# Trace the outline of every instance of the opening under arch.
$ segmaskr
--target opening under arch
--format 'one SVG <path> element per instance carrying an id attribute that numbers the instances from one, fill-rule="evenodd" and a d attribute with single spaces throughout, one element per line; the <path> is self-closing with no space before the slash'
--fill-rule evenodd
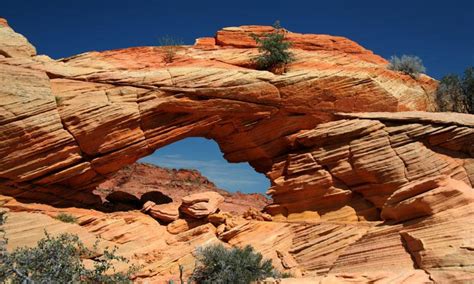
<path id="1" fill-rule="evenodd" d="M 270 185 L 269 181 L 264 175 L 257 172 L 247 163 L 230 163 L 224 159 L 217 143 L 213 140 L 197 137 L 189 137 L 163 147 L 157 150 L 152 154 L 139 160 L 139 162 L 154 164 L 161 167 L 180 169 L 195 169 L 199 171 L 218 187 L 231 192 L 256 193 L 265 194 Z"/>

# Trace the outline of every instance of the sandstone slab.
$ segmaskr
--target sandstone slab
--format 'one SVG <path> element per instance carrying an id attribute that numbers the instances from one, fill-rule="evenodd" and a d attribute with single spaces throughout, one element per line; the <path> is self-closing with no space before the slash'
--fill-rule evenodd
<path id="1" fill-rule="evenodd" d="M 204 192 L 202 193 L 198 193 L 190 195 L 183 197 L 181 201 L 182 203 L 180 209 L 183 213 L 195 218 L 201 218 L 206 217 L 211 214 L 217 211 L 219 204 L 224 201 L 224 197 L 216 192 Z"/>

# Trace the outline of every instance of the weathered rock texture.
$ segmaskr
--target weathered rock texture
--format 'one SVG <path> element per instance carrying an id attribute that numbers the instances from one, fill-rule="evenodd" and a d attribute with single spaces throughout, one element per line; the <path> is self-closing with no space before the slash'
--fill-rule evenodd
<path id="1" fill-rule="evenodd" d="M 474 179 L 473 163 L 474 147 L 474 119 L 473 115 L 415 113 L 417 118 L 411 118 L 412 113 L 408 113 L 378 113 L 338 114 L 341 119 L 317 125 L 314 129 L 295 134 L 287 138 L 292 142 L 293 148 L 275 161 L 267 175 L 272 179 L 273 185 L 269 191 L 275 203 L 267 208 L 274 215 L 286 217 L 306 211 L 317 211 L 321 219 L 342 221 L 375 220 L 379 218 L 378 210 L 383 209 L 388 198 L 397 190 L 408 191 L 402 187 L 422 179 L 447 174 L 470 190 Z M 388 206 L 400 205 L 401 198 L 392 196 Z M 451 198 L 459 194 L 453 192 L 447 195 Z M 440 206 L 445 209 L 446 204 Z"/>
<path id="2" fill-rule="evenodd" d="M 16 42 L 0 48 L 5 56 L 0 61 L 1 94 L 2 98 L 1 112 L 0 177 L 9 194 L 21 194 L 24 199 L 55 199 L 58 204 L 73 200 L 92 205 L 100 200 L 86 197 L 86 193 L 107 176 L 160 147 L 190 136 L 200 136 L 217 140 L 226 159 L 232 162 L 248 161 L 258 172 L 268 173 L 272 171 L 277 160 L 293 149 L 291 138 L 299 131 L 312 129 L 322 123 L 337 119 L 335 112 L 426 110 L 433 109 L 431 94 L 437 83 L 432 79 L 424 75 L 417 81 L 408 76 L 387 70 L 385 60 L 347 39 L 322 35 L 305 35 L 288 33 L 288 37 L 295 45 L 294 52 L 298 60 L 289 66 L 289 72 L 281 76 L 249 68 L 257 50 L 250 42 L 249 32 L 266 32 L 269 27 L 247 27 L 225 29 L 218 32 L 214 45 L 184 46 L 178 50 L 176 60 L 168 65 L 162 59 L 163 49 L 159 47 L 144 47 L 102 52 L 91 52 L 55 61 L 45 56 L 27 56 L 21 51 L 30 49 L 30 44 L 23 40 L 8 41 L 10 37 L 23 38 L 7 26 L 0 26 L 3 42 Z M 15 46 L 18 53 L 9 51 Z M 30 188 L 33 183 L 35 187 L 34 193 Z"/>
<path id="3" fill-rule="evenodd" d="M 223 196 L 216 192 L 203 192 L 189 195 L 182 198 L 180 210 L 184 213 L 192 217 L 197 218 L 202 218 L 214 213 L 218 210 L 219 206 L 224 200 Z"/>
<path id="4" fill-rule="evenodd" d="M 437 82 L 425 75 L 416 80 L 406 75 L 387 70 L 385 60 L 348 39 L 324 35 L 286 34 L 293 43 L 296 61 L 288 66 L 289 71 L 281 76 L 253 69 L 251 59 L 258 52 L 248 34 L 269 31 L 269 27 L 248 26 L 222 29 L 214 38 L 199 39 L 194 46 L 180 46 L 175 62 L 165 64 L 161 47 L 142 47 L 100 52 L 91 52 L 59 60 L 34 55 L 30 45 L 3 23 L 0 27 L 0 39 L 13 39 L 0 45 L 0 192 L 25 201 L 41 201 L 64 206 L 70 204 L 92 205 L 100 202 L 100 198 L 92 198 L 90 192 L 96 185 L 121 168 L 165 145 L 190 136 L 198 136 L 215 139 L 229 162 L 248 162 L 271 180 L 272 186 L 269 190 L 274 202 L 266 208 L 276 222 L 243 221 L 221 231 L 208 222 L 200 226 L 178 220 L 167 226 L 175 235 L 163 227 L 153 227 L 148 219 L 126 219 L 116 215 L 100 215 L 99 221 L 80 223 L 91 231 L 101 233 L 107 240 L 128 243 L 125 250 L 149 261 L 142 277 L 156 277 L 172 271 L 170 265 L 192 262 L 191 247 L 222 241 L 232 245 L 251 244 L 266 257 L 274 259 L 278 268 L 291 271 L 297 275 L 324 277 L 323 281 L 349 281 L 426 282 L 473 281 L 474 256 L 472 186 L 474 182 L 474 120 L 473 115 L 426 113 L 434 108 L 432 96 Z M 12 210 L 28 210 L 10 199 L 6 206 Z M 118 218 L 116 223 L 104 226 L 101 219 Z M 137 235 L 129 232 L 138 228 L 145 233 Z M 143 250 L 144 242 L 156 248 Z M 157 240 L 151 236 L 167 236 Z M 55 211 L 48 207 L 43 212 Z"/>

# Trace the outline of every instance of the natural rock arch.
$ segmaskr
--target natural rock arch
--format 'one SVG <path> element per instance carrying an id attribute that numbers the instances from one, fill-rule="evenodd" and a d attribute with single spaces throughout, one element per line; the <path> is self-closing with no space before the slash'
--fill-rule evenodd
<path id="1" fill-rule="evenodd" d="M 268 211 L 282 218 L 326 218 L 332 220 L 379 219 L 378 210 L 393 191 L 414 180 L 436 174 L 448 174 L 469 184 L 473 182 L 473 125 L 472 116 L 404 113 L 400 111 L 433 110 L 432 97 L 437 82 L 424 74 L 418 80 L 386 69 L 385 60 L 351 41 L 340 37 L 288 33 L 288 37 L 294 44 L 297 61 L 289 66 L 289 72 L 283 75 L 248 68 L 249 60 L 257 51 L 248 33 L 267 31 L 268 27 L 247 26 L 220 30 L 214 39 L 198 40 L 195 46 L 182 46 L 174 63 L 164 64 L 160 47 L 143 47 L 83 54 L 57 61 L 21 51 L 35 49 L 6 25 L 0 27 L 3 34 L 14 34 L 18 39 L 19 52 L 0 46 L 5 57 L 0 60 L 0 95 L 2 99 L 0 122 L 2 141 L 0 145 L 1 193 L 33 199 L 47 199 L 58 204 L 70 202 L 96 203 L 87 193 L 99 182 L 112 173 L 163 146 L 187 137 L 198 136 L 216 140 L 228 162 L 246 162 L 271 180 L 272 186 L 269 191 L 276 203 L 268 207 Z M 349 114 L 356 111 L 373 113 Z"/>

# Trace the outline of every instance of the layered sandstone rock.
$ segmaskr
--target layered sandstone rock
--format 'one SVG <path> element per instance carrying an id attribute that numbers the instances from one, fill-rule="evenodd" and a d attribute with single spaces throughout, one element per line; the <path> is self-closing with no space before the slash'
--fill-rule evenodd
<path id="1" fill-rule="evenodd" d="M 416 182 L 411 183 L 393 193 L 388 199 L 384 205 L 381 214 L 382 218 L 402 221 L 427 216 L 433 215 L 438 212 L 444 211 L 453 208 L 460 207 L 474 203 L 474 190 L 463 182 L 452 179 L 446 176 L 438 176 L 440 177 L 429 178 Z"/>
<path id="2" fill-rule="evenodd" d="M 201 218 L 206 217 L 218 210 L 219 206 L 224 200 L 223 196 L 216 192 L 203 192 L 189 195 L 182 198 L 180 210 L 184 213 L 192 217 L 197 218 Z"/>
<path id="3" fill-rule="evenodd" d="M 424 74 L 418 80 L 387 69 L 385 60 L 348 39 L 323 35 L 286 34 L 293 43 L 296 60 L 283 75 L 252 69 L 251 59 L 258 53 L 248 34 L 271 31 L 270 27 L 247 26 L 220 30 L 214 39 L 200 40 L 197 45 L 180 47 L 174 62 L 165 64 L 161 47 L 141 47 L 101 52 L 91 52 L 56 61 L 44 56 L 36 56 L 27 41 L 0 22 L 0 37 L 11 39 L 0 45 L 0 192 L 17 198 L 4 201 L 12 213 L 32 211 L 51 216 L 62 210 L 78 216 L 80 226 L 92 234 L 119 245 L 119 252 L 145 266 L 137 278 L 161 281 L 178 272 L 178 264 L 183 264 L 188 274 L 194 263 L 193 252 L 197 246 L 218 242 L 240 246 L 251 244 L 267 258 L 271 258 L 278 269 L 325 282 L 344 280 L 367 282 L 378 280 L 401 282 L 424 282 L 473 281 L 473 224 L 472 187 L 474 180 L 474 120 L 473 115 L 426 113 L 434 108 L 432 94 L 438 83 Z M 265 209 L 273 216 L 271 222 L 225 219 L 225 223 L 215 222 L 218 228 L 204 218 L 199 223 L 180 219 L 163 226 L 141 212 L 105 213 L 83 209 L 64 209 L 20 202 L 40 201 L 56 205 L 94 205 L 102 200 L 90 194 L 95 186 L 123 167 L 163 146 L 193 135 L 214 139 L 229 162 L 248 162 L 271 180 L 272 186 L 268 191 L 274 202 Z M 185 202 L 196 216 L 207 216 L 217 208 L 203 202 Z M 36 219 L 26 214 L 13 220 Z M 25 223 L 27 233 L 34 222 Z"/>
<path id="4" fill-rule="evenodd" d="M 181 204 L 177 202 L 175 202 L 164 204 L 157 205 L 152 201 L 147 201 L 143 206 L 142 212 L 144 212 L 148 214 L 154 218 L 165 222 L 171 222 L 177 220 L 179 217 L 179 208 Z"/>
<path id="5" fill-rule="evenodd" d="M 239 41 L 248 42 L 249 34 L 270 31 L 270 27 L 246 27 L 219 30 L 214 45 L 181 46 L 173 63 L 163 62 L 163 49 L 159 47 L 142 47 L 100 52 L 91 52 L 56 61 L 46 57 L 13 53 L 0 61 L 2 84 L 2 133 L 0 177 L 2 181 L 2 192 L 17 195 L 21 192 L 24 200 L 49 199 L 51 203 L 79 203 L 91 204 L 101 202 L 96 198 L 86 197 L 87 192 L 111 174 L 162 146 L 190 136 L 203 136 L 217 141 L 226 159 L 232 162 L 249 162 L 257 171 L 269 174 L 276 163 L 292 149 L 291 137 L 302 130 L 309 130 L 322 123 L 334 120 L 334 112 L 425 110 L 433 110 L 432 94 L 437 82 L 424 75 L 418 80 L 386 69 L 386 61 L 348 39 L 323 35 L 305 35 L 288 33 L 288 39 L 293 42 L 296 61 L 289 66 L 289 72 L 283 75 L 251 69 L 249 63 L 257 51 L 254 45 L 235 44 Z M 15 46 L 17 52 L 29 48 L 26 41 Z M 10 28 L 5 26 L 5 31 L 16 35 Z M 28 190 L 33 183 L 36 190 Z"/>
<path id="6" fill-rule="evenodd" d="M 288 138 L 293 144 L 293 149 L 280 157 L 267 174 L 274 182 L 269 191 L 275 203 L 267 208 L 270 213 L 288 218 L 305 211 L 317 211 L 321 219 L 346 221 L 363 220 L 379 220 L 378 210 L 383 208 L 387 200 L 393 193 L 412 182 L 442 174 L 463 182 L 465 187 L 471 189 L 474 176 L 472 168 L 474 140 L 473 115 L 443 114 L 438 115 L 417 113 L 416 119 L 411 118 L 409 112 L 377 114 L 337 114 L 340 119 L 331 122 L 320 124 L 310 131 L 303 131 Z M 392 205 L 397 207 L 402 199 L 396 199 Z"/>
<path id="7" fill-rule="evenodd" d="M 5 19 L 0 18 L 0 57 L 30 57 L 36 55 L 36 49 L 29 43 L 27 39 L 20 34 L 14 32 L 14 30 L 10 27 Z"/>

